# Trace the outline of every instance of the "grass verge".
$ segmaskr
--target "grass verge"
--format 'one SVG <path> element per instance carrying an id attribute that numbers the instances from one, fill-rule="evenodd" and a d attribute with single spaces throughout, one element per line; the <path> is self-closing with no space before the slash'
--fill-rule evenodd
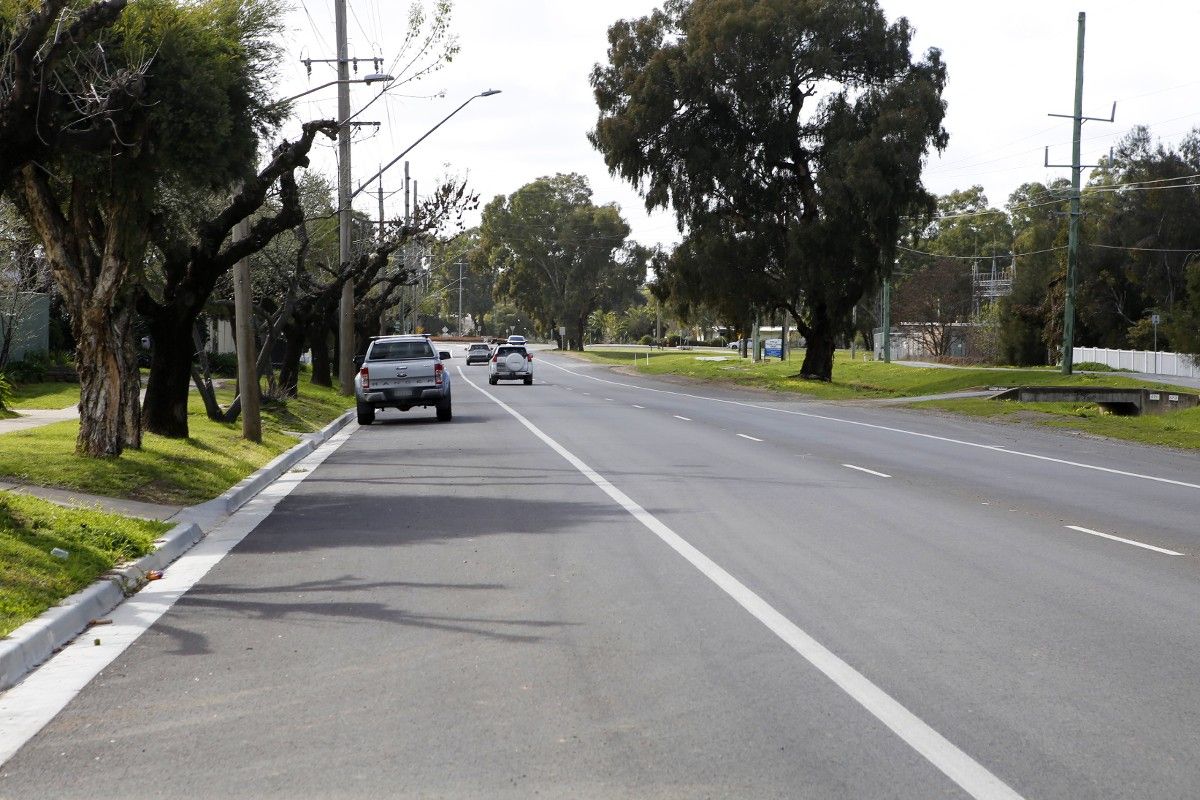
<path id="1" fill-rule="evenodd" d="M 127 518 L 99 511 L 62 507 L 36 498 L 0 492 L 0 637 L 6 636 L 22 624 L 34 618 L 61 600 L 92 583 L 102 573 L 123 562 L 135 559 L 154 550 L 154 540 L 171 527 L 168 523 Z M 62 561 L 50 554 L 57 546 L 70 554 Z"/>
<path id="2" fill-rule="evenodd" d="M 1023 403 L 1012 401 L 996 401 L 979 398 L 913 402 L 915 408 L 932 408 L 970 416 L 1080 431 L 1085 433 L 1148 444 L 1200 450 L 1200 408 L 1157 414 L 1122 416 L 1112 414 L 1092 403 Z"/>
<path id="3" fill-rule="evenodd" d="M 594 362 L 630 366 L 645 374 L 672 374 L 707 381 L 796 393 L 821 400 L 845 400 L 917 397 L 993 387 L 1042 386 L 1167 387 L 1191 393 L 1197 390 L 1128 378 L 1115 371 L 1099 375 L 1062 375 L 1055 370 L 1003 368 L 952 369 L 913 367 L 874 361 L 853 361 L 847 351 L 836 352 L 832 382 L 802 380 L 797 376 L 804 354 L 797 352 L 790 361 L 764 361 L 757 364 L 730 354 L 722 360 L 704 360 L 719 357 L 719 353 L 648 351 L 644 348 L 589 351 L 581 355 Z M 965 415 L 1072 430 L 1129 441 L 1187 449 L 1200 449 L 1200 408 L 1158 415 L 1116 416 L 1091 403 L 1055 403 L 1035 404 L 972 398 L 912 402 L 912 408 L 931 408 Z"/>
<path id="4" fill-rule="evenodd" d="M 70 421 L 0 435 L 0 474 L 22 482 L 73 489 L 82 492 L 171 505 L 189 505 L 213 498 L 297 443 L 296 433 L 315 432 L 352 406 L 352 401 L 332 389 L 301 383 L 300 396 L 283 406 L 263 405 L 263 442 L 259 445 L 242 439 L 240 423 L 224 424 L 207 420 L 200 399 L 193 394 L 189 408 L 190 438 L 181 440 L 145 434 L 141 450 L 128 450 L 117 459 L 94 459 L 77 456 L 74 451 L 78 422 Z"/>
<path id="5" fill-rule="evenodd" d="M 37 409 L 60 409 L 78 405 L 80 396 L 79 384 L 62 382 L 44 382 L 28 384 L 14 385 L 12 397 L 8 404 L 9 408 L 14 410 Z"/>
<path id="6" fill-rule="evenodd" d="M 605 349 L 601 351 L 586 351 L 582 356 L 596 362 L 632 366 L 646 374 L 674 374 L 700 379 L 802 394 L 819 399 L 838 400 L 914 397 L 1001 386 L 1111 386 L 1116 387 L 1159 386 L 1113 374 L 1065 376 L 1047 369 L 1007 369 L 997 368 L 953 369 L 913 367 L 874 361 L 852 360 L 848 351 L 836 352 L 832 382 L 803 380 L 798 375 L 803 358 L 802 351 L 793 353 L 789 361 L 772 360 L 756 363 L 730 354 L 722 360 L 703 360 L 722 357 L 720 353 L 711 353 Z"/>

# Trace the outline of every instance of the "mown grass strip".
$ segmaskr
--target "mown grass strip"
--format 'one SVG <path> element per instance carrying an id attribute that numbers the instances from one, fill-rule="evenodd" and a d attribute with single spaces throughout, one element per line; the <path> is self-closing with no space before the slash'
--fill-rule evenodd
<path id="1" fill-rule="evenodd" d="M 190 438 L 181 440 L 146 434 L 141 450 L 127 450 L 117 459 L 95 459 L 79 457 L 73 452 L 79 423 L 71 421 L 0 435 L 0 475 L 27 483 L 73 489 L 82 492 L 171 505 L 189 505 L 213 498 L 297 443 L 297 437 L 287 432 L 308 433 L 319 429 L 347 410 L 353 403 L 335 390 L 302 382 L 299 396 L 283 406 L 263 406 L 263 440 L 260 445 L 242 439 L 240 423 L 224 424 L 207 420 L 199 397 L 193 397 L 189 407 Z"/>
<path id="2" fill-rule="evenodd" d="M 106 571 L 121 563 L 135 559 L 152 551 L 156 539 L 171 527 L 169 523 L 127 518 L 100 511 L 62 507 L 37 498 L 0 491 L 0 638 L 6 635 L 68 596 L 86 587 Z M 51 554 L 55 548 L 67 551 L 67 557 L 60 559 Z"/>
<path id="3" fill-rule="evenodd" d="M 1190 392 L 1198 390 L 1132 379 L 1119 373 L 1062 375 L 1054 369 L 983 368 L 967 369 L 926 368 L 851 359 L 848 351 L 837 352 L 832 382 L 802 380 L 797 376 L 804 354 L 796 351 L 790 361 L 770 360 L 756 364 L 731 352 L 725 360 L 707 360 L 722 354 L 711 352 L 690 352 L 607 349 L 586 352 L 582 356 L 596 362 L 628 366 L 647 374 L 672 374 L 700 380 L 790 392 L 824 400 L 848 400 L 917 397 L 996 387 L 1033 386 L 1061 386 L 1148 387 Z M 972 398 L 912 402 L 911 407 L 936 409 L 966 415 L 1061 428 L 1130 441 L 1188 449 L 1200 449 L 1200 408 L 1158 415 L 1116 416 L 1090 403 L 1023 403 Z"/>
<path id="4" fill-rule="evenodd" d="M 14 385 L 12 395 L 8 403 L 9 408 L 15 410 L 42 409 L 61 409 L 78 405 L 80 396 L 79 384 L 62 382 L 44 382 L 38 383 Z"/>

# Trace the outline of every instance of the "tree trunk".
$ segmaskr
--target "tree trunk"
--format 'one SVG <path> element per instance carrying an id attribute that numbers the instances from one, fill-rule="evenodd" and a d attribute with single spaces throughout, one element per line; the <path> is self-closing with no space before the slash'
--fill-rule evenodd
<path id="1" fill-rule="evenodd" d="M 77 454 L 95 457 L 118 457 L 126 447 L 137 448 L 141 447 L 141 433 L 139 400 L 140 382 L 136 353 L 132 340 L 132 309 L 123 304 L 116 308 L 87 307 L 77 318 L 77 336 L 76 361 L 80 387 L 80 427 L 76 445 Z"/>
<path id="2" fill-rule="evenodd" d="M 283 362 L 280 369 L 279 380 L 280 386 L 287 397 L 298 397 L 298 388 L 300 365 L 300 358 L 302 354 L 305 340 L 303 330 L 297 325 L 288 325 L 284 331 L 286 346 Z"/>
<path id="3" fill-rule="evenodd" d="M 584 349 L 583 341 L 585 332 L 587 328 L 587 319 L 584 315 L 576 321 L 575 327 L 573 340 L 571 341 L 572 349 L 582 352 Z"/>
<path id="4" fill-rule="evenodd" d="M 832 379 L 833 360 L 835 348 L 835 327 L 824 306 L 819 306 L 813 309 L 810 324 L 802 330 L 807 343 L 804 360 L 801 369 L 801 377 L 805 379 L 828 381 Z"/>
<path id="5" fill-rule="evenodd" d="M 188 414 L 189 385 L 192 375 L 192 361 L 195 350 L 193 337 L 194 319 L 172 309 L 149 320 L 153 344 L 150 373 L 144 402 L 142 423 L 146 431 L 172 438 L 185 438 L 189 437 Z"/>
<path id="6" fill-rule="evenodd" d="M 318 325 L 311 328 L 308 333 L 308 337 L 313 360 L 312 367 L 311 384 L 327 387 L 332 387 L 332 377 L 330 355 L 327 331 L 323 326 Z"/>

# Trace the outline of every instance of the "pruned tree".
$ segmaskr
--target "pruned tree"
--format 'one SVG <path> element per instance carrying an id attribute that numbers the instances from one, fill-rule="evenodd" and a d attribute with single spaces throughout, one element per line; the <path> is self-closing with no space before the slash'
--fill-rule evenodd
<path id="1" fill-rule="evenodd" d="M 114 119 L 141 95 L 144 88 L 143 64 L 110 67 L 91 48 L 100 33 L 113 24 L 127 5 L 127 0 L 97 0 L 91 3 L 74 0 L 42 0 L 34 3 L 6 0 L 0 4 L 0 186 L 8 187 L 16 172 L 27 163 L 42 160 L 62 146 L 101 153 L 109 147 Z M 63 75 L 73 72 L 87 78 L 86 82 L 63 80 Z"/>
<path id="2" fill-rule="evenodd" d="M 808 344 L 802 375 L 830 380 L 834 347 L 856 302 L 892 269 L 902 216 L 931 201 L 919 177 L 929 147 L 944 148 L 948 138 L 943 128 L 945 67 L 936 48 L 914 63 L 910 54 L 911 28 L 905 18 L 889 24 L 876 0 L 671 0 L 647 17 L 616 22 L 609 30 L 608 64 L 597 65 L 591 75 L 600 117 L 589 139 L 603 154 L 610 170 L 642 191 L 648 209 L 672 207 L 686 240 L 667 269 L 685 269 L 687 278 L 670 282 L 672 292 L 719 303 L 716 292 L 734 290 L 743 306 L 752 303 L 791 311 Z M 716 280 L 692 280 L 711 272 L 732 273 Z"/>
<path id="3" fill-rule="evenodd" d="M 260 172 L 246 180 L 225 208 L 210 219 L 200 222 L 195 232 L 159 221 L 150 234 L 161 260 L 161 284 L 143 283 L 137 306 L 148 322 L 154 343 L 143 417 L 145 429 L 161 435 L 179 438 L 188 436 L 187 402 L 194 348 L 192 331 L 218 280 L 239 261 L 260 250 L 275 236 L 300 224 L 304 217 L 294 171 L 308 165 L 308 153 L 317 134 L 336 137 L 336 123 L 329 121 L 308 122 L 295 142 L 284 142 L 275 149 L 272 159 Z M 234 226 L 264 207 L 271 189 L 278 185 L 278 207 L 252 221 L 248 237 L 233 242 L 230 236 Z"/>
<path id="4" fill-rule="evenodd" d="M 71 38 L 63 56 L 41 64 L 39 97 L 51 102 L 54 93 L 67 99 L 50 105 L 45 126 L 63 134 L 47 142 L 36 163 L 23 163 L 8 188 L 38 234 L 73 326 L 81 391 L 78 453 L 92 456 L 114 456 L 141 443 L 139 379 L 132 325 L 144 271 L 152 256 L 152 235 L 170 203 L 199 191 L 224 192 L 238 180 L 251 180 L 261 137 L 279 122 L 287 107 L 271 101 L 269 87 L 276 58 L 280 5 L 276 0 L 143 0 L 124 9 L 108 27 L 93 27 Z M 89 97 L 97 80 L 99 86 L 115 86 L 104 101 L 100 123 L 75 136 L 82 109 L 68 100 Z M 253 189 L 238 194 L 229 215 L 249 215 Z M 57 4 L 64 24 L 76 6 Z M 90 4 L 85 12 L 108 4 Z"/>

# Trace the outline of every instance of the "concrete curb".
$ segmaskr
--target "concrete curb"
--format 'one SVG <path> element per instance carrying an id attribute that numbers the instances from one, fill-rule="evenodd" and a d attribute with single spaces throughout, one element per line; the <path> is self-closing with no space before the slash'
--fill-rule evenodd
<path id="1" fill-rule="evenodd" d="M 131 563 L 112 570 L 93 583 L 14 631 L 7 638 L 0 640 L 0 691 L 8 689 L 87 628 L 92 620 L 102 618 L 146 584 L 148 572 L 163 569 L 201 540 L 206 532 L 196 521 L 186 521 L 177 525 L 165 534 L 154 551 Z M 209 528 L 236 510 L 339 431 L 353 418 L 354 412 L 349 411 L 257 471 L 217 498 L 191 508 L 201 510 Z"/>

